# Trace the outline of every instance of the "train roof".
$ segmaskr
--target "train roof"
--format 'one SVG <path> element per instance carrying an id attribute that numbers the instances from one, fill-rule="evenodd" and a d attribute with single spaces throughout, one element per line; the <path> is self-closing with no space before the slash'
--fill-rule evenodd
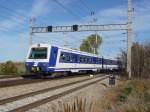
<path id="1" fill-rule="evenodd" d="M 57 46 L 56 45 L 46 44 L 40 43 L 36 43 L 34 44 L 33 44 L 29 47 L 33 48 L 31 47 L 36 47 L 40 46 L 45 47 L 51 46 L 58 47 L 60 49 L 67 50 L 73 52 L 75 52 L 83 54 L 92 56 L 97 57 L 103 57 L 95 54 L 84 52 L 82 51 L 69 48 Z"/>

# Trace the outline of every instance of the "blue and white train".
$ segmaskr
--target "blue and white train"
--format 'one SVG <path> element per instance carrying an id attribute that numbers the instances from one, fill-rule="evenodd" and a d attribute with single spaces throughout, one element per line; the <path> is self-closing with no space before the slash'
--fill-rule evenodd
<path id="1" fill-rule="evenodd" d="M 107 59 L 100 57 L 97 55 L 80 51 L 79 50 L 75 50 L 62 47 L 54 46 L 46 44 L 34 44 L 32 45 L 31 45 L 27 56 L 25 65 L 27 70 L 30 72 L 35 72 L 44 73 L 48 74 L 56 72 L 68 72 L 75 73 L 84 71 L 89 72 L 94 72 L 108 69 L 111 70 L 118 69 L 119 65 L 117 60 Z"/>

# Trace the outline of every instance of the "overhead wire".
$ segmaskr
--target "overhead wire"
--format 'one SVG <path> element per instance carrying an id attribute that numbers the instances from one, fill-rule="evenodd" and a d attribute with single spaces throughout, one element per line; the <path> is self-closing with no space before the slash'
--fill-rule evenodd
<path id="1" fill-rule="evenodd" d="M 9 17 L 13 18 L 11 20 L 15 22 L 17 23 L 15 24 L 17 24 L 20 25 L 18 24 L 22 25 L 22 27 L 26 26 L 24 24 L 27 20 L 28 22 L 28 17 L 25 17 L 25 15 L 21 13 L 16 11 L 13 9 L 11 9 L 5 6 L 1 5 L 0 4 L 0 8 L 3 9 L 4 9 L 2 14 L 1 12 L 0 14 L 0 18 L 4 18 L 4 19 Z M 1 26 L 1 30 L 2 28 L 6 31 L 9 30 L 9 27 L 5 26 Z M 21 19 L 22 16 L 22 21 Z M 20 20 L 19 18 L 20 16 Z M 3 31 L 2 29 L 1 31 Z"/>
<path id="2" fill-rule="evenodd" d="M 30 7 L 27 5 L 30 5 L 26 2 L 23 2 L 23 4 L 21 3 L 21 6 L 28 7 Z M 30 17 L 28 14 L 27 18 L 27 22 L 29 22 L 30 18 L 31 19 L 35 17 Z M 13 2 L 13 4 L 18 5 L 20 5 L 20 3 L 18 2 Z M 45 22 L 44 22 L 39 19 L 37 20 L 40 20 L 40 23 L 45 24 Z M 46 20 L 45 19 L 45 18 L 42 17 L 42 19 Z M 36 17 L 35 19 L 37 19 Z"/>
<path id="3" fill-rule="evenodd" d="M 39 36 L 39 35 L 36 35 L 36 34 L 34 35 L 35 38 L 48 38 L 49 37 Z M 58 41 L 58 39 L 55 38 L 53 38 L 53 42 L 57 42 L 57 43 L 60 43 L 60 41 Z M 46 42 L 48 42 L 46 41 Z M 60 40 L 60 39 L 59 39 Z M 45 41 L 45 40 L 44 40 Z"/>
<path id="4" fill-rule="evenodd" d="M 4 27 L 4 26 L 0 28 L 0 32 L 10 32 L 10 29 L 6 27 Z M 21 31 L 16 30 L 12 29 L 14 30 L 11 30 L 11 33 L 21 33 Z"/>
<path id="5" fill-rule="evenodd" d="M 88 12 L 90 13 L 92 11 L 90 7 L 83 1 L 85 0 L 80 0 L 80 1 L 87 11 Z"/>
<path id="6" fill-rule="evenodd" d="M 11 18 L 11 21 L 13 21 L 19 24 L 23 24 L 24 23 L 20 20 L 17 20 L 17 16 L 9 16 Z M 4 15 L 0 14 L 0 18 L 4 18 L 5 19 L 9 17 L 6 15 Z M 6 13 L 5 12 L 5 14 L 6 14 Z"/>
<path id="7" fill-rule="evenodd" d="M 20 16 L 24 17 L 25 19 L 26 21 L 27 19 L 28 18 L 23 16 L 25 15 L 22 15 L 21 13 L 9 8 L 2 5 L 0 5 L 0 8 L 2 8 L 8 11 L 9 11 L 14 14 L 18 16 Z"/>
<path id="8" fill-rule="evenodd" d="M 66 11 L 71 14 L 74 18 L 82 20 L 81 19 L 81 17 L 68 8 L 62 4 L 62 3 L 57 0 L 52 0 L 56 3 Z"/>

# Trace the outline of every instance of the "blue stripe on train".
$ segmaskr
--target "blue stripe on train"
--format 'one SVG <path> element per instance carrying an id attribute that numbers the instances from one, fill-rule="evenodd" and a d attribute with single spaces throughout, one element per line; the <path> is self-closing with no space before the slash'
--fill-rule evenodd
<path id="1" fill-rule="evenodd" d="M 56 47 L 52 46 L 51 48 L 49 62 L 49 66 L 54 67 L 56 64 L 57 55 L 58 51 L 58 47 Z"/>

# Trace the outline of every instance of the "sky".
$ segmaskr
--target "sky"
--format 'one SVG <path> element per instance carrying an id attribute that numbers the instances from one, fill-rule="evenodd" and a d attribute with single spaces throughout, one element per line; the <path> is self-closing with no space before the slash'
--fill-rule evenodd
<path id="1" fill-rule="evenodd" d="M 48 26 L 50 25 L 55 26 L 79 24 L 79 25 L 92 24 L 110 24 L 127 23 L 127 0 L 8 0 L 0 0 L 0 62 L 4 62 L 8 60 L 17 61 L 25 61 L 29 46 L 29 22 L 30 18 L 34 18 L 33 26 Z M 132 15 L 132 25 L 133 33 L 132 37 L 134 42 L 138 42 L 142 44 L 150 42 L 150 38 L 149 34 L 150 30 L 150 0 L 132 0 L 132 8 L 133 6 Z M 33 43 L 45 43 L 60 46 L 66 46 L 75 49 L 79 49 L 80 44 L 81 44 L 83 39 L 90 35 L 96 32 L 72 32 L 68 33 L 55 33 L 33 34 Z M 127 37 L 125 31 L 110 31 L 108 32 L 97 32 L 101 36 L 103 41 L 98 51 L 101 56 L 111 58 L 115 58 L 119 56 L 121 50 L 127 50 Z M 92 22 L 94 17 L 98 20 L 96 22 Z M 91 12 L 95 12 L 93 16 L 91 16 Z"/>

